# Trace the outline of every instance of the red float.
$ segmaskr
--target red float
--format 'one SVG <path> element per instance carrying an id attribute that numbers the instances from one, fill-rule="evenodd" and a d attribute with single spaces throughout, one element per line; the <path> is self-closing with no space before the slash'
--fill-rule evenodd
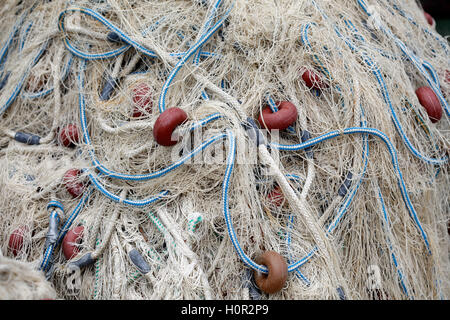
<path id="1" fill-rule="evenodd" d="M 73 229 L 69 230 L 65 236 L 62 245 L 63 253 L 66 259 L 69 260 L 74 257 L 79 253 L 79 249 L 78 246 L 82 241 L 84 230 L 84 226 L 78 226 Z"/>
<path id="2" fill-rule="evenodd" d="M 262 127 L 272 131 L 274 129 L 283 130 L 290 126 L 296 121 L 298 113 L 295 105 L 290 102 L 286 101 L 276 102 L 276 104 L 278 111 L 273 113 L 269 106 L 266 106 L 262 111 L 258 119 L 261 126 Z"/>
<path id="3" fill-rule="evenodd" d="M 82 182 L 79 181 L 80 170 L 76 169 L 69 169 L 65 174 L 63 178 L 67 191 L 75 198 L 79 197 L 84 192 L 85 186 Z"/>
<path id="4" fill-rule="evenodd" d="M 153 130 L 153 135 L 158 144 L 165 146 L 171 146 L 176 144 L 178 140 L 172 140 L 172 134 L 176 127 L 181 124 L 185 122 L 187 118 L 187 114 L 181 109 L 176 107 L 167 109 L 162 113 L 159 116 L 155 123 Z"/>
<path id="5" fill-rule="evenodd" d="M 59 135 L 59 140 L 62 145 L 66 147 L 71 147 L 75 144 L 80 142 L 79 137 L 79 132 L 78 127 L 74 124 L 70 124 L 60 130 Z"/>
<path id="6" fill-rule="evenodd" d="M 435 22 L 435 21 L 431 15 L 429 13 L 425 12 L 424 11 L 424 15 L 427 21 L 430 26 L 434 26 Z"/>
<path id="7" fill-rule="evenodd" d="M 328 84 L 324 82 L 320 76 L 316 73 L 310 70 L 305 70 L 302 74 L 302 78 L 308 88 L 312 88 L 321 90 L 322 89 L 328 88 Z"/>
<path id="8" fill-rule="evenodd" d="M 288 269 L 286 261 L 281 255 L 274 251 L 266 251 L 257 259 L 257 263 L 261 264 L 266 266 L 269 270 L 268 274 L 264 274 L 256 270 L 254 274 L 257 286 L 264 292 L 270 294 L 275 293 L 282 289 L 287 279 L 288 273 Z"/>
<path id="9" fill-rule="evenodd" d="M 270 192 L 267 197 L 270 202 L 276 206 L 282 206 L 282 205 L 284 202 L 284 196 L 280 187 L 278 186 Z"/>
<path id="10" fill-rule="evenodd" d="M 14 256 L 18 256 L 17 255 L 21 250 L 23 246 L 24 238 L 26 232 L 28 232 L 28 227 L 26 226 L 21 226 L 12 232 L 9 239 L 8 246 Z"/>
<path id="11" fill-rule="evenodd" d="M 133 100 L 135 107 L 133 113 L 133 117 L 141 117 L 146 115 L 144 111 L 151 113 L 153 104 L 151 94 L 151 88 L 145 83 L 141 83 L 133 88 Z"/>
<path id="12" fill-rule="evenodd" d="M 441 119 L 442 115 L 442 108 L 440 102 L 438 98 L 432 89 L 428 87 L 421 87 L 416 90 L 416 94 L 421 105 L 425 108 L 428 115 L 431 121 L 431 122 L 435 123 Z"/>

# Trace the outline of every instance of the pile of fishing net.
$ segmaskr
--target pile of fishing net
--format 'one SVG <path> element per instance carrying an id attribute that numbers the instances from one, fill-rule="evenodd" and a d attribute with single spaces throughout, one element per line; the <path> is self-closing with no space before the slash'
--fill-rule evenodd
<path id="1" fill-rule="evenodd" d="M 416 1 L 382 0 L 234 0 L 127 0 L 33 1 L 5 0 L 1 6 L 0 61 L 0 229 L 2 258 L 19 275 L 22 262 L 42 274 L 62 299 L 444 299 L 449 298 L 449 191 L 448 158 L 449 142 L 450 48 L 446 39 L 436 33 Z"/>

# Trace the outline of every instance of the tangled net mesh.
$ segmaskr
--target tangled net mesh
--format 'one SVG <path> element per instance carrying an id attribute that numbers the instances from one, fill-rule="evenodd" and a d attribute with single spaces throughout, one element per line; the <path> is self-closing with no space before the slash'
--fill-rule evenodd
<path id="1" fill-rule="evenodd" d="M 448 42 L 430 27 L 416 1 L 309 0 L 201 1 L 163 0 L 29 1 L 7 0 L 0 9 L 2 20 L 1 44 L 5 47 L 0 65 L 4 83 L 0 93 L 0 211 L 1 261 L 13 259 L 45 274 L 60 299 L 445 299 L 449 297 L 449 182 L 447 158 L 450 134 L 446 100 L 450 93 L 450 58 Z M 257 117 L 270 101 L 291 101 L 298 111 L 297 121 L 286 130 L 268 132 L 262 129 L 268 143 L 257 146 L 242 124 Z M 290 271 L 283 289 L 273 294 L 262 293 L 253 281 L 256 257 L 269 249 L 285 257 Z M 76 244 L 78 255 L 67 261 L 60 240 L 47 258 L 50 222 L 47 204 L 55 199 L 65 206 L 57 232 L 63 235 L 77 226 L 84 226 L 82 242 Z M 160 146 L 151 133 L 161 112 L 172 107 L 182 108 L 189 118 L 174 131 L 180 139 L 174 147 Z M 415 94 L 416 88 L 429 85 L 428 78 L 441 94 L 444 113 L 441 120 L 433 124 Z M 84 193 L 74 198 L 68 191 L 64 175 L 72 168 L 81 170 L 77 181 L 84 184 Z M 69 124 L 75 124 L 80 132 L 72 147 L 64 147 L 59 132 Z M 327 85 L 321 89 L 308 87 L 302 77 L 304 70 L 315 71 Z M 95 259 L 73 275 L 70 263 L 91 252 Z M 17 141 L 17 131 L 41 137 L 38 145 L 28 145 Z M 22 227 L 21 247 L 14 253 L 10 244 L 11 234 Z M 0 283 L 0 298 L 14 298 L 15 287 Z M 146 107 L 133 99 L 137 87 L 146 86 Z M 299 145 L 309 139 L 319 139 L 313 146 L 283 150 L 279 145 Z M 171 166 L 168 170 L 154 178 L 130 179 L 120 174 L 145 176 Z M 150 270 L 143 270 L 130 256 L 137 251 Z M 280 203 L 272 201 L 271 195 L 278 186 Z M 33 291 L 32 298 L 43 298 L 43 291 Z M 221 115 L 210 121 L 200 122 L 213 114 Z M 336 132 L 331 139 L 320 138 L 331 132 Z M 200 148 L 209 139 L 215 143 Z"/>

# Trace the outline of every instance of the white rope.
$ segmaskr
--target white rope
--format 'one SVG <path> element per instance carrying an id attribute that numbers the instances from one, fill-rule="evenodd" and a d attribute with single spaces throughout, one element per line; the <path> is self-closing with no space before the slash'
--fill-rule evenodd
<path id="1" fill-rule="evenodd" d="M 181 230 L 177 230 L 176 224 L 168 215 L 166 209 L 161 208 L 156 211 L 162 222 L 166 227 L 174 238 L 178 248 L 182 250 L 183 256 L 191 260 L 199 272 L 205 295 L 205 299 L 209 300 L 213 299 L 213 295 L 206 275 L 200 265 L 199 260 L 196 256 L 195 253 L 190 250 L 185 243 L 185 239 L 181 236 Z"/>

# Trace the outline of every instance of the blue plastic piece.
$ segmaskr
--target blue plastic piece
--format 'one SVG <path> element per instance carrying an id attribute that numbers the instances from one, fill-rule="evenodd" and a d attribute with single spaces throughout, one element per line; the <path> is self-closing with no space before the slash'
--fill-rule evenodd
<path id="1" fill-rule="evenodd" d="M 40 143 L 40 137 L 36 135 L 20 132 L 16 132 L 14 139 L 19 142 L 24 143 L 30 145 L 39 145 Z"/>
<path id="2" fill-rule="evenodd" d="M 109 32 L 107 36 L 107 40 L 114 43 L 122 43 L 123 41 L 121 37 L 120 37 L 118 33 L 111 31 L 113 32 Z"/>
<path id="3" fill-rule="evenodd" d="M 75 261 L 71 262 L 69 266 L 74 267 L 74 266 L 79 268 L 80 269 L 86 266 L 93 264 L 95 261 L 95 259 L 93 259 L 91 253 L 89 252 L 81 257 L 81 258 Z"/>
<path id="4" fill-rule="evenodd" d="M 347 300 L 344 292 L 342 287 L 338 287 L 337 290 L 337 291 L 339 295 L 340 300 Z"/>
<path id="5" fill-rule="evenodd" d="M 255 142 L 257 147 L 261 144 L 266 144 L 266 141 L 261 131 L 254 120 L 251 118 L 247 118 L 247 122 L 243 123 L 242 124 L 251 140 Z"/>
<path id="6" fill-rule="evenodd" d="M 112 77 L 108 75 L 107 78 L 107 80 L 104 87 L 103 88 L 100 97 L 101 100 L 104 101 L 109 100 L 116 85 L 116 80 L 112 78 Z"/>
<path id="7" fill-rule="evenodd" d="M 149 265 L 142 256 L 136 249 L 132 249 L 129 253 L 129 256 L 134 265 L 135 265 L 142 274 L 147 274 L 151 270 Z"/>
<path id="8" fill-rule="evenodd" d="M 343 183 L 340 187 L 338 191 L 339 196 L 344 197 L 347 193 L 350 188 L 352 180 L 353 175 L 351 171 L 349 171 Z"/>

